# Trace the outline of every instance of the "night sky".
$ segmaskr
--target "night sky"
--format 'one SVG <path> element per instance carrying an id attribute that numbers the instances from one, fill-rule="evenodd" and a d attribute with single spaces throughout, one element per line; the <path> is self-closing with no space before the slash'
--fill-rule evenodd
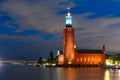
<path id="1" fill-rule="evenodd" d="M 101 49 L 104 44 L 106 45 L 106 49 L 108 54 L 112 52 L 115 53 L 113 52 L 119 53 L 120 51 L 120 0 L 0 0 L 0 59 L 7 60 L 7 59 L 30 60 L 37 60 L 40 56 L 46 58 L 48 57 L 50 51 L 54 51 L 54 54 L 56 54 L 57 50 L 62 50 L 63 48 L 63 29 L 65 26 L 65 16 L 67 12 L 67 7 L 71 6 L 71 10 L 70 11 L 72 15 L 73 19 L 73 26 L 75 29 L 75 43 L 77 47 L 77 49 Z"/>

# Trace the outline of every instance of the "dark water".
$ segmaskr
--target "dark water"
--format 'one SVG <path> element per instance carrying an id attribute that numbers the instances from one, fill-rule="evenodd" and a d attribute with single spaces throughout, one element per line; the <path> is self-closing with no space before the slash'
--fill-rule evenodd
<path id="1" fill-rule="evenodd" d="M 34 67 L 26 66 L 14 65 L 10 65 L 6 64 L 4 65 L 0 65 L 0 80 L 120 80 L 120 70 L 107 70 L 99 68 L 44 68 Z"/>

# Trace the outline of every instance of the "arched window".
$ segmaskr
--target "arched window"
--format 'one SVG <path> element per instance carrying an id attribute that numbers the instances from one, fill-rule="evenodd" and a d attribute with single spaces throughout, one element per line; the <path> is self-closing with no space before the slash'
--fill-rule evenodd
<path id="1" fill-rule="evenodd" d="M 84 58 L 85 63 L 86 62 L 86 58 Z"/>
<path id="2" fill-rule="evenodd" d="M 88 61 L 89 63 L 90 59 L 88 56 Z"/>
<path id="3" fill-rule="evenodd" d="M 81 60 L 82 63 L 82 56 L 80 60 Z"/>

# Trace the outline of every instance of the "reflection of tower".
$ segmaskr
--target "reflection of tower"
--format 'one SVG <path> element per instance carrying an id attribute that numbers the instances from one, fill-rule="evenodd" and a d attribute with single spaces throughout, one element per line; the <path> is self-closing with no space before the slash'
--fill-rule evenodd
<path id="1" fill-rule="evenodd" d="M 69 11 L 69 8 L 68 11 L 66 18 L 65 16 L 66 22 L 66 27 L 64 29 L 64 64 L 75 64 L 73 63 L 74 61 L 74 57 L 75 53 L 74 46 L 74 28 L 72 28 L 72 17 Z"/>

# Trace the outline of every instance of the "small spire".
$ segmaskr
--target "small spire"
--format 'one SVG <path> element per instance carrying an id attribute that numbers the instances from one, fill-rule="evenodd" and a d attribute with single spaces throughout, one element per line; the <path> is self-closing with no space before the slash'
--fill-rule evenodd
<path id="1" fill-rule="evenodd" d="M 68 13 L 70 13 L 70 11 L 71 7 L 66 8 L 68 9 Z"/>
<path id="2" fill-rule="evenodd" d="M 105 47 L 105 43 L 103 46 L 102 52 L 103 50 L 104 55 L 106 51 Z"/>
<path id="3" fill-rule="evenodd" d="M 105 44 L 103 44 L 103 48 L 105 48 Z"/>

